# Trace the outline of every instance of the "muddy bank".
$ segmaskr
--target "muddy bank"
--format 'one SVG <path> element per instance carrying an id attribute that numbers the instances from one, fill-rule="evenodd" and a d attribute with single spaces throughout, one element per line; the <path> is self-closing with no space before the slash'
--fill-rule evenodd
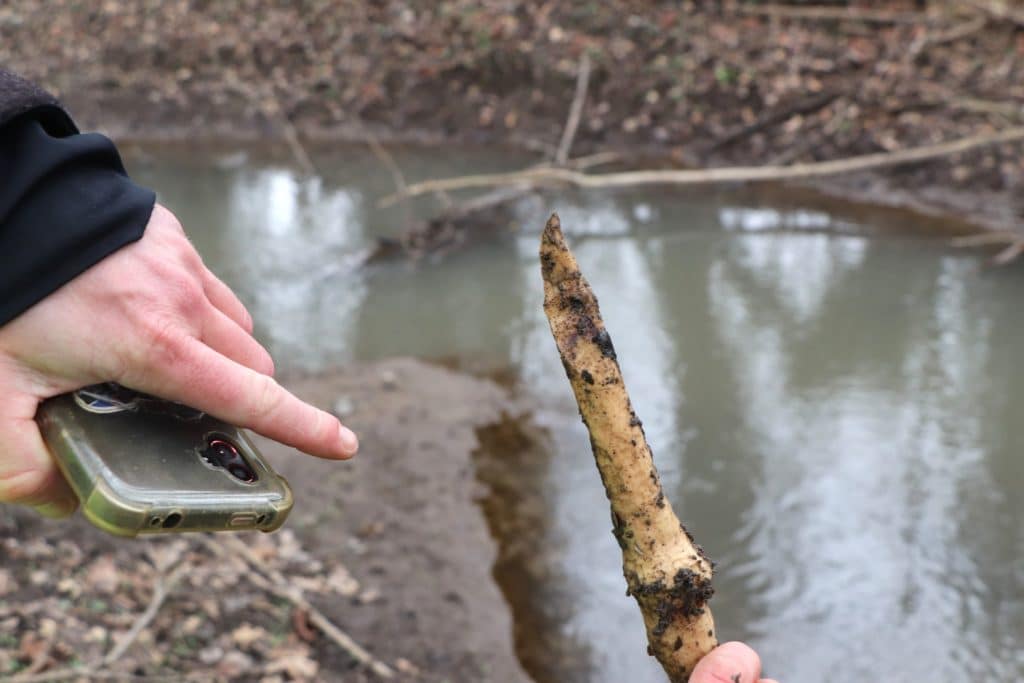
<path id="1" fill-rule="evenodd" d="M 0 62 L 42 82 L 63 96 L 85 128 L 102 128 L 123 139 L 281 138 L 284 119 L 311 140 L 364 140 L 369 129 L 390 140 L 504 142 L 549 154 L 557 145 L 570 103 L 580 56 L 588 53 L 594 65 L 575 152 L 613 149 L 655 165 L 783 164 L 897 150 L 1020 125 L 1024 98 L 1024 19 L 973 3 L 948 2 L 828 3 L 823 13 L 801 2 L 782 8 L 744 3 L 508 3 L 493 1 L 354 3 L 304 2 L 172 2 L 153 6 L 114 0 L 102 3 L 19 1 L 0 7 Z M 1017 227 L 1020 208 L 1013 197 L 1024 176 L 1019 144 L 962 153 L 940 161 L 816 183 L 833 194 L 936 211 L 951 211 L 990 227 Z"/>
<path id="2" fill-rule="evenodd" d="M 283 533 L 246 536 L 246 542 L 270 565 L 303 589 L 311 602 L 379 659 L 399 670 L 399 680 L 516 682 L 527 680 L 514 655 L 511 614 L 491 576 L 497 552 L 476 499 L 485 492 L 476 479 L 471 453 L 478 445 L 476 429 L 496 422 L 511 405 L 507 392 L 495 383 L 416 361 L 402 359 L 345 368 L 335 373 L 284 381 L 303 398 L 339 412 L 362 436 L 362 453 L 349 464 L 309 459 L 265 440 L 259 445 L 296 489 L 297 505 Z M 49 522 L 14 508 L 0 506 L 0 674 L 46 670 L 92 662 L 122 636 L 145 607 L 168 557 L 188 569 L 150 626 L 112 669 L 139 675 L 209 673 L 222 680 L 376 680 L 286 603 L 252 586 L 241 563 L 217 560 L 196 539 L 121 541 L 101 534 L 79 517 L 65 523 Z"/>

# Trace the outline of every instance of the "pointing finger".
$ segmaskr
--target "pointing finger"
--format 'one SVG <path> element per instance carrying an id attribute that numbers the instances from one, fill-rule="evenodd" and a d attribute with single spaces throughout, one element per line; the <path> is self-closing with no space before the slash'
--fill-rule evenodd
<path id="1" fill-rule="evenodd" d="M 349 458 L 358 450 L 358 440 L 353 432 L 340 424 L 335 417 L 302 401 L 280 386 L 273 378 L 255 371 L 220 354 L 196 339 L 183 334 L 179 338 L 163 340 L 163 345 L 172 347 L 158 352 L 158 357 L 142 373 L 127 378 L 129 386 L 190 405 L 236 425 L 246 428 L 315 456 L 327 458 Z M 160 355 L 173 362 L 160 362 Z"/>

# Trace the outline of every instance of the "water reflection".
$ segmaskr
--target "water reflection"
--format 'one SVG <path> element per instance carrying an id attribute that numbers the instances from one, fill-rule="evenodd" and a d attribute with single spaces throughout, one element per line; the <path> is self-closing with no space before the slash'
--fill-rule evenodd
<path id="1" fill-rule="evenodd" d="M 874 332 L 905 336 L 903 357 L 878 359 L 895 371 L 881 383 L 856 373 L 857 362 L 882 350 L 833 345 L 834 367 L 826 374 L 804 368 L 798 342 L 821 309 L 828 287 L 843 288 L 848 274 L 864 263 L 864 245 L 841 239 L 808 248 L 803 237 L 756 247 L 761 257 L 751 260 L 743 247 L 739 257 L 711 268 L 710 297 L 715 323 L 736 380 L 740 420 L 761 477 L 740 531 L 749 560 L 723 569 L 747 579 L 757 607 L 744 626 L 770 662 L 783 662 L 781 676 L 798 681 L 826 678 L 843 669 L 843 680 L 869 679 L 882 671 L 900 671 L 900 678 L 973 679 L 980 671 L 1016 672 L 1013 662 L 984 661 L 993 654 L 984 638 L 972 634 L 967 624 L 982 616 L 989 601 L 962 523 L 964 515 L 960 491 L 966 480 L 992 488 L 982 467 L 982 400 L 991 321 L 967 291 L 975 272 L 967 262 L 942 259 L 922 294 L 905 307 L 905 320 L 899 328 Z M 765 298 L 763 287 L 746 284 L 797 260 L 788 248 L 808 260 L 806 269 L 791 269 L 779 296 Z M 814 657 L 792 657 L 794 641 L 801 643 Z M 808 302 L 794 310 L 792 301 Z M 808 299 L 798 292 L 813 289 Z"/>
<path id="2" fill-rule="evenodd" d="M 574 193 L 522 205 L 523 232 L 449 258 L 437 266 L 383 268 L 369 275 L 348 272 L 345 259 L 378 235 L 394 233 L 400 213 L 375 210 L 373 200 L 391 190 L 389 174 L 355 152 L 321 162 L 323 179 L 303 179 L 276 165 L 234 170 L 170 163 L 141 174 L 180 215 L 207 261 L 239 292 L 260 322 L 258 333 L 283 366 L 319 367 L 385 355 L 478 356 L 514 366 L 538 407 L 533 419 L 550 434 L 550 460 L 530 464 L 520 488 L 543 498 L 535 507 L 517 499 L 516 508 L 548 551 L 543 560 L 514 570 L 518 580 L 556 587 L 563 600 L 549 610 L 537 643 L 565 634 L 591 654 L 593 670 L 552 674 L 551 680 L 663 681 L 644 649 L 639 617 L 624 588 L 604 495 L 541 309 L 536 236 L 551 206 L 557 206 L 584 269 L 597 292 L 622 361 L 624 373 L 676 509 L 719 564 L 714 610 L 723 637 L 747 639 L 761 651 L 771 674 L 789 683 L 811 681 L 1016 679 L 1024 675 L 1024 504 L 1017 492 L 1024 472 L 1017 427 L 1024 387 L 1016 356 L 1024 341 L 1019 311 L 1024 275 L 980 273 L 974 261 L 929 242 L 857 235 L 858 221 L 798 207 L 784 210 L 735 194 L 602 196 Z M 498 155 L 406 155 L 398 159 L 411 178 L 496 168 Z M 554 510 L 549 524 L 530 510 Z"/>

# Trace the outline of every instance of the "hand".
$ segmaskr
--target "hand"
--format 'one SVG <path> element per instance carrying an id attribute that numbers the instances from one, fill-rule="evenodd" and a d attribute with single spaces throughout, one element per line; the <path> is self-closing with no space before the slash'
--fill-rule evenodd
<path id="1" fill-rule="evenodd" d="M 34 419 L 38 404 L 44 399 L 94 383 L 109 381 L 188 405 L 311 454 L 327 458 L 349 458 L 359 448 L 355 435 L 329 414 L 299 400 L 275 382 L 273 361 L 267 351 L 252 337 L 252 317 L 231 290 L 205 267 L 173 214 L 157 204 L 141 239 L 115 252 L 0 328 L 0 385 L 4 393 L 0 408 L 0 501 L 27 504 L 52 517 L 68 516 L 78 503 L 48 453 Z"/>
<path id="2" fill-rule="evenodd" d="M 739 642 L 728 642 L 717 647 L 699 662 L 691 675 L 689 683 L 778 683 L 774 680 L 760 678 L 761 664 L 758 654 L 748 646 Z"/>

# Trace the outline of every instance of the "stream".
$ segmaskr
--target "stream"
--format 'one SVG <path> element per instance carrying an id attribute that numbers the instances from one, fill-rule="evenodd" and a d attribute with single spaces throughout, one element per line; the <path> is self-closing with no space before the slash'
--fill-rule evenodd
<path id="1" fill-rule="evenodd" d="M 539 231 L 554 208 L 600 301 L 637 413 L 642 417 L 669 500 L 717 565 L 713 609 L 721 638 L 746 640 L 760 652 L 768 674 L 786 683 L 889 681 L 1020 680 L 1024 675 L 1024 443 L 1016 430 L 1024 413 L 1024 377 L 1017 355 L 1024 346 L 1024 269 L 990 270 L 977 255 L 948 249 L 934 222 L 905 212 L 862 207 L 777 189 L 654 190 L 617 194 L 565 191 L 520 205 L 515 224 L 496 238 L 439 260 L 353 268 L 355 257 L 379 236 L 394 235 L 408 217 L 432 211 L 433 198 L 382 211 L 375 201 L 393 190 L 392 177 L 365 148 L 331 148 L 314 154 L 322 175 L 307 180 L 273 156 L 227 149 L 200 153 L 154 147 L 128 154 L 131 172 L 177 214 L 210 267 L 237 291 L 257 321 L 256 332 L 282 368 L 306 371 L 396 355 L 461 361 L 504 370 L 537 406 L 528 419 L 536 436 L 503 453 L 501 434 L 481 440 L 516 475 L 487 506 L 509 517 L 498 542 L 533 551 L 508 553 L 496 575 L 514 607 L 519 655 L 538 681 L 663 683 L 664 675 L 647 655 L 640 615 L 625 590 L 605 497 L 543 313 L 537 248 Z M 466 148 L 453 151 L 393 150 L 409 180 L 520 167 L 533 159 L 507 150 Z"/>

